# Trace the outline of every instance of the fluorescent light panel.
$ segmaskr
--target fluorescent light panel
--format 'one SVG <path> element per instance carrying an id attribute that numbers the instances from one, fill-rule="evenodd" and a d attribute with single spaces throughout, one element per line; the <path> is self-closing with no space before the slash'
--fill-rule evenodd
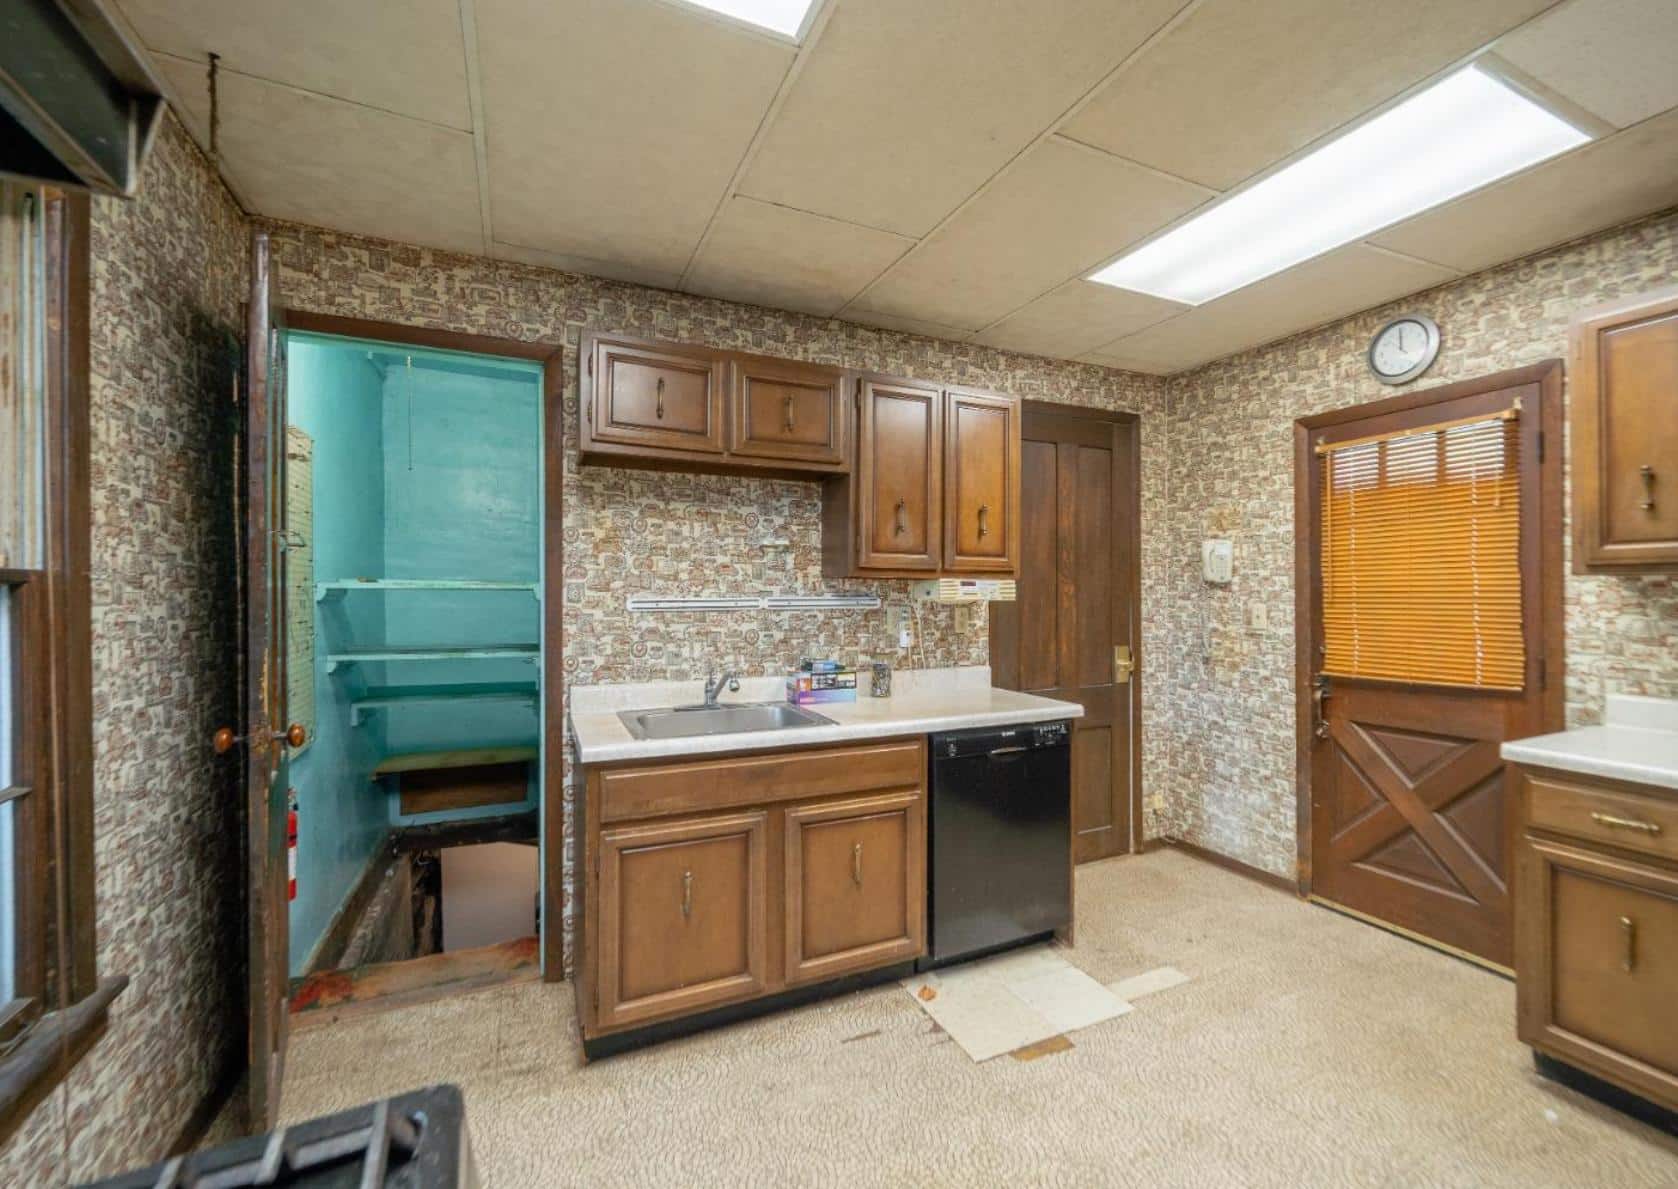
<path id="1" fill-rule="evenodd" d="M 816 0 L 687 0 L 692 4 L 759 27 L 797 39 L 806 16 Z"/>
<path id="2" fill-rule="evenodd" d="M 1092 281 L 1189 304 L 1202 304 L 1589 141 L 1590 136 L 1472 65 L 1453 74 L 1090 276 Z"/>

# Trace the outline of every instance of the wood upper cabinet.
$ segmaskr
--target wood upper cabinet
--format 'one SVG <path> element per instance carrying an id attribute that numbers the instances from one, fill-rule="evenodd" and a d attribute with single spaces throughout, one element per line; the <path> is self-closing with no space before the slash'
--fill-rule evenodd
<path id="1" fill-rule="evenodd" d="M 602 830 L 599 839 L 599 953 L 597 1009 L 602 1025 L 623 1025 L 696 1010 L 762 993 L 766 986 L 767 902 L 766 814 L 760 811 Z"/>
<path id="2" fill-rule="evenodd" d="M 680 456 L 684 454 L 716 455 L 724 452 L 724 363 L 721 356 L 705 349 L 596 337 L 592 341 L 585 373 L 592 381 L 585 393 L 582 449 L 586 451 L 605 446 L 651 448 Z"/>
<path id="3" fill-rule="evenodd" d="M 774 460 L 791 460 L 842 467 L 846 460 L 843 374 L 836 369 L 755 356 L 735 356 L 730 362 L 732 415 L 729 451 L 736 456 Z"/>
<path id="4" fill-rule="evenodd" d="M 856 473 L 858 504 L 858 545 L 856 565 L 859 570 L 910 570 L 934 572 L 939 568 L 943 487 L 941 446 L 943 405 L 941 390 L 907 383 L 863 379 L 859 381 L 858 454 Z"/>
<path id="5" fill-rule="evenodd" d="M 583 463 L 669 470 L 820 478 L 849 470 L 841 368 L 737 353 L 701 346 L 667 343 L 587 332 L 583 338 L 580 395 L 582 410 L 580 456 Z"/>
<path id="6" fill-rule="evenodd" d="M 785 967 L 787 983 L 808 982 L 915 956 L 921 952 L 925 893 L 925 802 L 917 789 L 875 797 L 798 807 L 787 811 L 785 837 Z"/>
<path id="7" fill-rule="evenodd" d="M 1574 320 L 1571 330 L 1570 406 L 1576 572 L 1678 571 L 1678 289 L 1670 289 L 1587 311 Z"/>
<path id="8" fill-rule="evenodd" d="M 945 480 L 943 557 L 946 570 L 969 572 L 1016 572 L 1019 552 L 1018 508 L 1021 439 L 1019 402 L 1011 398 L 962 390 L 950 390 L 945 396 Z"/>

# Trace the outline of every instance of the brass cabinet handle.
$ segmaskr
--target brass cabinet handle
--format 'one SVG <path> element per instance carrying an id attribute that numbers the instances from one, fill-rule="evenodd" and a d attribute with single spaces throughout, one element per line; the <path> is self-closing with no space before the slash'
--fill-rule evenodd
<path id="1" fill-rule="evenodd" d="M 1629 974 L 1635 970 L 1636 962 L 1636 924 L 1629 916 L 1620 916 L 1619 923 L 1621 928 L 1624 948 L 1623 947 L 1622 969 Z"/>
<path id="2" fill-rule="evenodd" d="M 656 386 L 656 415 L 658 419 L 663 419 L 665 415 L 664 390 L 665 386 L 665 379 L 659 376 Z"/>
<path id="3" fill-rule="evenodd" d="M 1644 497 L 1639 506 L 1645 510 L 1654 510 L 1655 504 L 1654 490 L 1656 479 L 1656 474 L 1652 466 L 1645 464 L 1639 469 L 1644 491 Z"/>
<path id="4" fill-rule="evenodd" d="M 905 515 L 906 509 L 906 501 L 900 498 L 896 503 L 895 516 L 894 535 L 901 535 L 905 533 L 907 528 Z"/>
<path id="5" fill-rule="evenodd" d="M 1319 675 L 1314 682 L 1312 694 L 1315 738 L 1326 739 L 1330 737 L 1330 730 L 1325 711 L 1325 705 L 1328 697 L 1327 678 Z"/>
<path id="6" fill-rule="evenodd" d="M 978 536 L 982 538 L 988 535 L 989 531 L 987 520 L 989 509 L 987 504 L 981 504 L 978 509 L 977 517 L 978 521 Z"/>
<path id="7" fill-rule="evenodd" d="M 1589 815 L 1593 821 L 1608 827 L 1632 830 L 1658 836 L 1662 831 L 1662 826 L 1657 823 L 1625 818 L 1601 812 L 1594 811 Z"/>
<path id="8" fill-rule="evenodd" d="M 784 399 L 784 425 L 786 432 L 793 432 L 795 423 L 794 406 L 794 397 L 789 393 Z"/>
<path id="9" fill-rule="evenodd" d="M 862 844 L 859 842 L 853 845 L 852 862 L 852 870 L 853 882 L 860 888 L 863 882 L 862 871 Z"/>
<path id="10" fill-rule="evenodd" d="M 692 911 L 692 901 L 693 875 L 691 870 L 685 870 L 682 877 L 682 891 L 681 910 L 684 918 L 690 918 Z"/>

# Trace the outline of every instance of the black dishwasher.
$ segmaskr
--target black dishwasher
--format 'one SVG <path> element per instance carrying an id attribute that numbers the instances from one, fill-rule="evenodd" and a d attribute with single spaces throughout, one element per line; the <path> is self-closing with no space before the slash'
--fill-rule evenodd
<path id="1" fill-rule="evenodd" d="M 1040 724 L 982 728 L 932 735 L 931 745 L 928 954 L 917 966 L 923 970 L 1046 936 L 1070 921 L 1070 728 L 1066 721 Z"/>

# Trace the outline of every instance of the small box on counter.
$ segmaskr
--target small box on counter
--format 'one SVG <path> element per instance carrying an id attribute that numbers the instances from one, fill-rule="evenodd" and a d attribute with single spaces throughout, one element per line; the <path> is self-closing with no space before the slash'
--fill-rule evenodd
<path id="1" fill-rule="evenodd" d="M 857 694 L 857 683 L 855 670 L 840 669 L 832 671 L 811 672 L 803 670 L 786 675 L 786 701 L 796 705 L 843 702 L 855 702 Z"/>
<path id="2" fill-rule="evenodd" d="M 828 674 L 844 671 L 844 667 L 840 661 L 832 659 L 801 658 L 798 671 L 806 673 Z"/>

